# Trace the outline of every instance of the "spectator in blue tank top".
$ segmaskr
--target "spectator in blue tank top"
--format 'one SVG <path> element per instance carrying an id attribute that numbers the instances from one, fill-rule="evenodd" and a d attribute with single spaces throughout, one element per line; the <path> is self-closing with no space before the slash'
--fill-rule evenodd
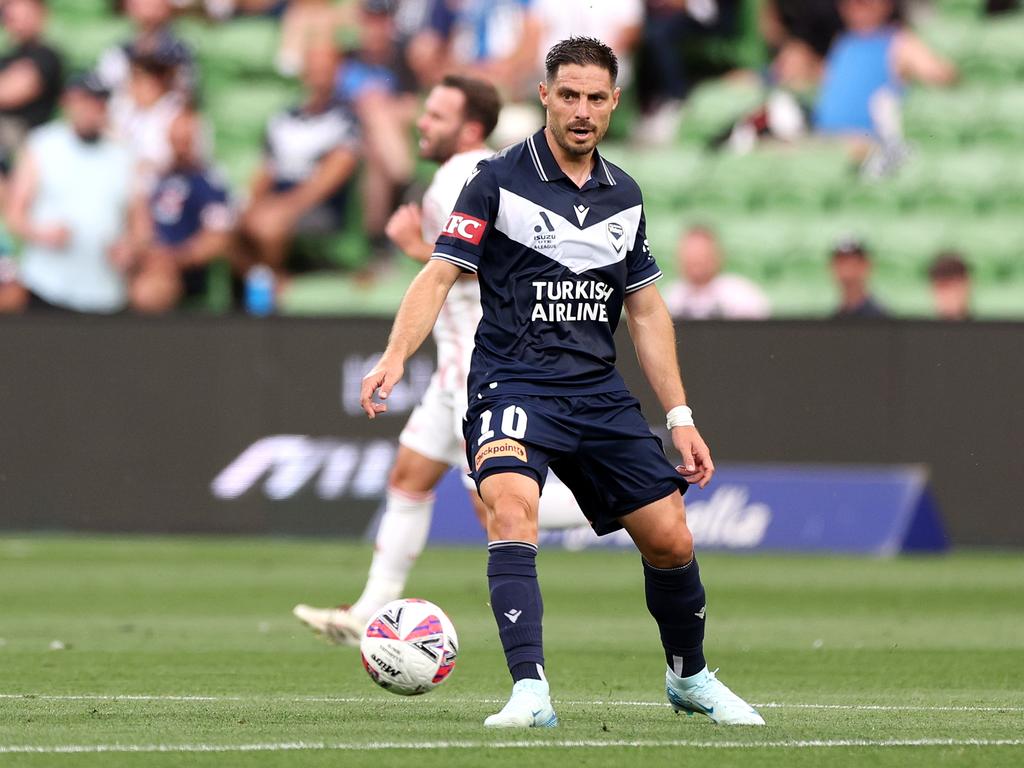
<path id="1" fill-rule="evenodd" d="M 179 114 L 171 123 L 168 140 L 173 154 L 172 166 L 158 178 L 151 194 L 137 201 L 136 219 L 140 241 L 140 257 L 152 266 L 147 273 L 159 279 L 136 282 L 132 288 L 133 294 L 147 294 L 148 305 L 170 310 L 182 298 L 202 298 L 206 295 L 209 265 L 214 261 L 227 256 L 231 247 L 235 216 L 224 181 L 205 162 L 203 148 L 203 127 L 200 115 L 190 110 Z"/>
<path id="2" fill-rule="evenodd" d="M 957 73 L 954 66 L 926 46 L 902 21 L 902 11 L 896 0 L 839 0 L 838 9 L 846 30 L 837 37 L 829 51 L 814 116 L 816 129 L 822 133 L 864 137 L 886 140 L 893 131 L 898 132 L 897 110 L 905 83 L 913 81 L 934 85 L 948 85 L 956 79 Z"/>

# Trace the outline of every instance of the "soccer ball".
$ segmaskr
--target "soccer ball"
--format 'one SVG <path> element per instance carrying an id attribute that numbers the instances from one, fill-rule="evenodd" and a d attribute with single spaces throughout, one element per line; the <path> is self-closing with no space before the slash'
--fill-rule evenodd
<path id="1" fill-rule="evenodd" d="M 364 632 L 360 645 L 363 665 L 372 680 L 386 690 L 401 695 L 416 695 L 428 692 L 442 683 L 453 671 L 458 651 L 458 639 L 454 626 L 446 614 L 433 603 L 418 599 L 399 599 L 386 604 L 371 618 Z"/>

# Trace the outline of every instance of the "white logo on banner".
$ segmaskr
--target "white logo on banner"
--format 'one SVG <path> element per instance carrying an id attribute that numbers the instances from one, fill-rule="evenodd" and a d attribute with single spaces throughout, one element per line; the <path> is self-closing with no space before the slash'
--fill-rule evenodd
<path id="1" fill-rule="evenodd" d="M 688 524 L 697 545 L 743 549 L 756 547 L 761 544 L 772 518 L 772 512 L 765 503 L 749 503 L 749 490 L 743 486 L 725 485 L 716 490 L 709 499 L 691 502 L 687 507 L 686 514 Z"/>
<path id="2" fill-rule="evenodd" d="M 310 484 L 320 499 L 335 500 L 345 496 L 360 498 L 378 498 L 384 495 L 388 472 L 394 460 L 396 446 L 392 440 L 376 440 L 365 443 L 329 438 L 318 438 L 302 435 L 277 435 L 261 438 L 247 448 L 211 481 L 211 489 L 215 497 L 225 500 L 238 498 L 259 485 L 261 480 L 263 494 L 274 501 L 294 497 Z"/>
<path id="3" fill-rule="evenodd" d="M 725 485 L 715 490 L 708 500 L 688 501 L 686 507 L 687 522 L 697 546 L 716 547 L 732 549 L 752 549 L 762 544 L 772 518 L 772 511 L 765 503 L 749 503 L 749 492 L 746 487 L 734 485 Z M 589 526 L 579 526 L 558 533 L 560 543 L 566 549 L 576 551 L 600 546 L 633 548 L 633 544 L 627 532 L 621 529 L 602 538 L 597 537 Z"/>

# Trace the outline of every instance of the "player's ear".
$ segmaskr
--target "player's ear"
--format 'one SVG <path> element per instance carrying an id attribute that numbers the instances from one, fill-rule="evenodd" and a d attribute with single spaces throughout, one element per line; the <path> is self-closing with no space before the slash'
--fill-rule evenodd
<path id="1" fill-rule="evenodd" d="M 618 106 L 621 93 L 621 87 L 616 86 L 613 90 L 612 95 L 612 110 L 614 111 Z"/>
<path id="2" fill-rule="evenodd" d="M 547 85 L 545 81 L 540 81 L 538 85 L 538 91 L 540 100 L 543 106 L 547 107 L 548 90 Z"/>
<path id="3" fill-rule="evenodd" d="M 483 128 L 481 123 L 474 121 L 468 121 L 462 124 L 461 131 L 463 140 L 468 144 L 475 144 L 484 141 Z"/>

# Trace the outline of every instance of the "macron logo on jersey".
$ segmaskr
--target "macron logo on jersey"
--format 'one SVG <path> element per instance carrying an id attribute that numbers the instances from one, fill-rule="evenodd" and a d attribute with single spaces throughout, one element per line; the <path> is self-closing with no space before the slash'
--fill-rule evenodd
<path id="1" fill-rule="evenodd" d="M 479 245 L 487 225 L 484 221 L 464 213 L 458 212 L 453 212 L 442 229 L 442 234 L 458 238 L 476 245 Z"/>

